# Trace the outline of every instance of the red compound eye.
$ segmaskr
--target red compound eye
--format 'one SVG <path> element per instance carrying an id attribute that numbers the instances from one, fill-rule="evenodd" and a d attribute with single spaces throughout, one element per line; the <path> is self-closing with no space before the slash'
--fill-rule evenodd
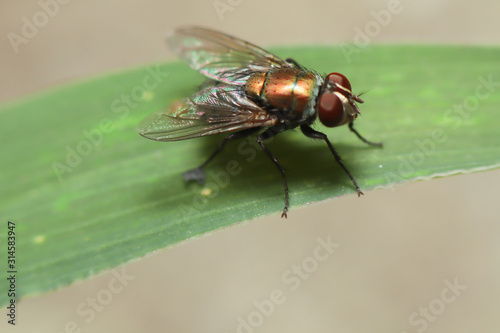
<path id="1" fill-rule="evenodd" d="M 351 91 L 351 85 L 349 81 L 344 75 L 340 73 L 334 72 L 335 73 L 331 73 L 325 78 L 329 81 L 330 81 L 334 82 Z"/>
<path id="2" fill-rule="evenodd" d="M 325 126 L 330 127 L 334 127 L 342 123 L 345 117 L 344 108 L 341 100 L 334 93 L 326 92 L 319 98 L 318 109 L 318 115 L 320 120 Z"/>

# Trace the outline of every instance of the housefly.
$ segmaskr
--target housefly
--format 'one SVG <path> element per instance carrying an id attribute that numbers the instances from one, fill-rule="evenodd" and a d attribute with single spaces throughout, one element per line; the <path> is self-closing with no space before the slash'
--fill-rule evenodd
<path id="1" fill-rule="evenodd" d="M 197 93 L 171 105 L 169 109 L 159 111 L 148 116 L 138 126 L 139 133 L 146 138 L 159 141 L 176 141 L 229 132 L 208 159 L 197 168 L 187 171 L 184 175 L 185 181 L 198 181 L 201 185 L 206 177 L 202 169 L 222 151 L 227 141 L 243 138 L 252 134 L 257 134 L 256 140 L 281 174 L 285 195 L 285 205 L 281 216 L 286 218 L 289 207 L 289 193 L 284 169 L 267 147 L 265 141 L 284 131 L 300 127 L 302 133 L 308 137 L 325 141 L 336 161 L 350 177 L 359 197 L 362 193 L 355 179 L 344 164 L 326 135 L 311 128 L 317 117 L 326 127 L 335 127 L 347 124 L 352 132 L 365 143 L 375 146 L 382 145 L 365 139 L 353 128 L 353 122 L 360 113 L 357 103 L 364 103 L 360 97 L 353 94 L 349 80 L 342 74 L 334 72 L 324 76 L 302 66 L 292 59 L 284 60 L 253 44 L 214 30 L 198 27 L 184 27 L 176 30 L 167 39 L 167 43 L 171 49 L 192 68 L 208 78 Z"/>

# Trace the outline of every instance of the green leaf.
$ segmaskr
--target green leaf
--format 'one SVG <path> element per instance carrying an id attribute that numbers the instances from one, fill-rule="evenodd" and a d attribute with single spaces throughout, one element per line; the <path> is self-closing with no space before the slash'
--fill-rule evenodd
<path id="1" fill-rule="evenodd" d="M 194 92 L 204 78 L 178 62 L 134 69 L 68 85 L 5 105 L 0 110 L 2 152 L 1 193 L 1 209 L 3 218 L 1 262 L 6 263 L 7 220 L 15 222 L 16 241 L 17 297 L 46 292 L 96 274 L 104 270 L 217 229 L 267 214 L 280 214 L 284 204 L 281 178 L 275 167 L 257 147 L 253 138 L 228 143 L 223 154 L 207 167 L 208 180 L 205 186 L 183 183 L 182 172 L 202 163 L 222 138 L 214 137 L 170 143 L 149 141 L 137 135 L 136 125 L 148 114 Z M 500 166 L 499 123 L 500 49 L 487 47 L 381 46 L 359 49 L 353 46 L 340 47 L 278 48 L 275 53 L 283 57 L 291 56 L 304 65 L 322 72 L 342 71 L 350 80 L 355 92 L 367 91 L 356 127 L 367 139 L 384 142 L 383 149 L 366 146 L 344 127 L 335 129 L 316 128 L 326 132 L 363 190 L 386 187 L 402 182 L 494 168 Z M 268 145 L 287 171 L 291 197 L 291 215 L 299 206 L 345 194 L 356 195 L 352 183 L 334 160 L 325 144 L 306 138 L 298 132 L 280 134 Z M 1 305 L 8 301 L 6 292 L 0 294 Z M 3 291 L 9 286 L 4 278 L 0 285 Z"/>

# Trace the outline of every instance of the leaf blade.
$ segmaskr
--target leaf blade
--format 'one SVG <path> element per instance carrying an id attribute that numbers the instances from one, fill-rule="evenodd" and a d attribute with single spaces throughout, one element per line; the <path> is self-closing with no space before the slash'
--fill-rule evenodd
<path id="1" fill-rule="evenodd" d="M 2 206 L 6 218 L 17 222 L 18 250 L 23 258 L 18 290 L 21 297 L 52 290 L 153 252 L 245 220 L 280 211 L 284 205 L 280 176 L 251 139 L 229 144 L 223 155 L 207 168 L 209 178 L 206 187 L 183 184 L 181 174 L 187 169 L 200 164 L 221 137 L 192 140 L 174 143 L 160 143 L 142 139 L 136 132 L 136 124 L 148 114 L 194 92 L 203 79 L 180 62 L 158 66 L 148 66 L 64 86 L 3 106 L 0 111 L 0 141 L 8 161 L 0 174 Z M 368 89 L 356 127 L 367 139 L 384 142 L 384 149 L 366 147 L 345 128 L 326 131 L 363 190 L 385 187 L 398 183 L 452 174 L 498 168 L 500 163 L 497 126 L 500 116 L 496 110 L 500 102 L 496 81 L 500 79 L 499 48 L 481 47 L 398 46 L 375 46 L 352 56 L 347 64 L 342 49 L 323 47 L 278 49 L 277 55 L 291 55 L 304 65 L 324 72 L 339 71 L 349 77 L 356 93 Z M 334 162 L 324 143 L 304 139 L 299 133 L 286 133 L 272 141 L 269 146 L 287 170 L 292 202 L 291 215 L 297 206 L 355 192 L 348 178 Z M 7 303 L 6 294 L 1 294 L 0 303 Z"/>

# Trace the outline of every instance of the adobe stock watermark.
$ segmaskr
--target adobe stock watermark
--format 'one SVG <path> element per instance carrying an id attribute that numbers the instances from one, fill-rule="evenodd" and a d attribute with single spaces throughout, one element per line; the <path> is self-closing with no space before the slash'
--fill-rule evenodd
<path id="1" fill-rule="evenodd" d="M 330 234 L 325 238 L 317 237 L 317 244 L 311 254 L 303 259 L 298 264 L 294 264 L 282 274 L 281 281 L 285 287 L 281 288 L 275 288 L 269 293 L 269 297 L 261 300 L 255 299 L 252 303 L 253 310 L 245 315 L 236 317 L 236 327 L 234 332 L 239 333 L 254 333 L 258 328 L 263 326 L 267 318 L 274 314 L 279 305 L 284 304 L 288 299 L 287 295 L 298 290 L 301 286 L 303 282 L 307 280 L 318 270 L 320 263 L 324 262 L 329 259 L 336 249 L 340 247 L 339 243 L 332 242 Z"/>
<path id="2" fill-rule="evenodd" d="M 26 45 L 31 40 L 37 36 L 40 30 L 46 26 L 52 18 L 54 18 L 60 11 L 62 5 L 68 4 L 71 0 L 39 0 L 37 5 L 41 8 L 33 14 L 30 19 L 24 15 L 21 19 L 21 24 L 20 33 L 10 32 L 6 35 L 15 53 L 19 53 L 19 48 L 22 44 Z"/>
<path id="3" fill-rule="evenodd" d="M 142 78 L 141 83 L 135 86 L 128 92 L 122 94 L 111 102 L 110 109 L 115 118 L 107 117 L 103 118 L 98 122 L 94 128 L 84 129 L 81 132 L 82 139 L 75 145 L 67 145 L 65 148 L 66 153 L 63 161 L 54 161 L 51 166 L 59 181 L 63 181 L 66 176 L 70 174 L 81 164 L 84 159 L 93 153 L 98 146 L 102 144 L 105 135 L 110 133 L 116 130 L 116 124 L 129 116 L 131 110 L 136 109 L 141 103 L 150 99 L 154 90 L 169 76 L 169 72 L 163 72 L 158 64 L 156 67 L 148 66 L 146 69 L 146 75 Z"/>
<path id="4" fill-rule="evenodd" d="M 435 127 L 426 138 L 416 139 L 414 141 L 415 148 L 410 153 L 403 155 L 397 157 L 399 161 L 397 174 L 392 172 L 385 173 L 385 177 L 388 184 L 402 182 L 406 179 L 413 176 L 418 168 L 425 162 L 425 160 L 434 154 L 438 145 L 448 141 L 447 129 L 440 127 Z M 465 119 L 471 118 L 479 108 L 481 102 L 487 100 L 500 86 L 500 81 L 496 81 L 492 73 L 487 76 L 480 76 L 477 80 L 478 82 L 474 90 L 473 94 L 467 96 L 460 102 L 447 109 L 443 114 L 443 121 L 446 123 L 451 123 L 451 128 L 455 130 L 461 127 Z M 390 189 L 394 192 L 394 187 Z"/>
<path id="5" fill-rule="evenodd" d="M 456 276 L 452 281 L 445 279 L 443 282 L 445 286 L 441 290 L 439 297 L 433 299 L 425 306 L 419 307 L 418 311 L 412 312 L 409 316 L 408 321 L 411 326 L 415 328 L 418 333 L 422 333 L 426 331 L 431 323 L 435 322 L 441 314 L 442 315 L 450 305 L 455 302 L 462 293 L 469 286 L 462 284 L 460 284 Z M 407 333 L 406 330 L 400 333 Z"/>
<path id="6" fill-rule="evenodd" d="M 394 16 L 399 14 L 403 11 L 404 7 L 400 0 L 389 0 L 387 3 L 385 8 L 375 11 L 376 10 L 370 10 L 370 14 L 373 19 L 369 21 L 361 28 L 357 26 L 354 29 L 353 44 L 341 43 L 340 47 L 348 64 L 351 62 L 351 57 L 362 52 L 364 48 L 368 47 L 371 43 L 372 39 L 379 35 L 380 35 L 384 27 L 385 28 L 391 23 Z M 404 0 L 407 2 L 411 2 L 413 0 Z"/>
<path id="7" fill-rule="evenodd" d="M 222 22 L 225 18 L 225 14 L 228 12 L 232 12 L 244 1 L 242 0 L 213 0 L 213 5 L 214 9 L 220 20 Z"/>
<path id="8" fill-rule="evenodd" d="M 79 321 L 72 320 L 65 323 L 63 329 L 58 332 L 71 333 L 81 333 L 84 325 L 89 324 L 94 321 L 98 314 L 103 312 L 115 298 L 119 294 L 123 292 L 130 282 L 134 280 L 135 276 L 127 274 L 124 267 L 119 271 L 115 269 L 111 271 L 113 277 L 108 282 L 106 287 L 98 291 L 93 295 L 88 297 L 76 306 L 75 313 L 82 319 Z"/>

